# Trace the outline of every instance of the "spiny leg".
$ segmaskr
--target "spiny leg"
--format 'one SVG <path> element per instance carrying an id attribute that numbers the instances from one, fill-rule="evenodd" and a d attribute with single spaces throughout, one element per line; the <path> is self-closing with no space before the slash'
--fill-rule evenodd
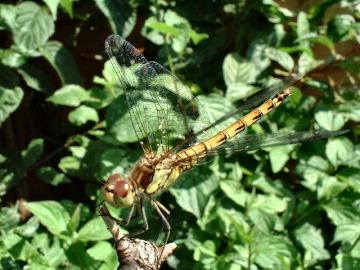
<path id="1" fill-rule="evenodd" d="M 138 207 L 138 212 L 140 212 L 140 214 L 143 220 L 144 224 L 144 228 L 133 233 L 128 234 L 127 237 L 131 237 L 129 238 L 136 236 L 145 232 L 149 229 L 149 227 L 146 214 L 144 205 L 143 200 L 142 198 L 137 205 Z"/>
<path id="2" fill-rule="evenodd" d="M 155 200 L 151 200 L 151 204 L 156 211 L 159 217 L 160 217 L 163 224 L 163 228 L 164 228 L 166 232 L 166 236 L 165 241 L 163 245 L 162 250 L 159 257 L 159 262 L 163 254 L 165 247 L 165 246 L 168 242 L 170 235 L 171 230 L 171 226 L 166 217 L 162 211 L 164 211 L 167 216 L 170 214 L 170 211 L 164 206 L 159 202 Z"/>
<path id="3" fill-rule="evenodd" d="M 120 221 L 120 225 L 121 224 L 124 226 L 128 226 L 128 225 L 133 217 L 136 217 L 133 215 L 135 208 L 136 204 L 134 203 L 131 207 L 131 208 L 125 220 Z M 136 214 L 137 216 L 137 213 Z"/>

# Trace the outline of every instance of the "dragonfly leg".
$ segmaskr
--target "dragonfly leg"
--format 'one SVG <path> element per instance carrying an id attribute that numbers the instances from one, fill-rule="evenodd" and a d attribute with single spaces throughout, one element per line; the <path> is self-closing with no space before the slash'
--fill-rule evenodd
<path id="1" fill-rule="evenodd" d="M 162 204 L 158 201 L 156 200 L 154 200 L 154 202 L 159 208 L 162 212 L 162 213 L 168 217 L 170 215 L 170 211 Z"/>
<path id="2" fill-rule="evenodd" d="M 166 235 L 165 241 L 163 244 L 161 252 L 159 257 L 159 261 L 161 261 L 161 258 L 165 249 L 165 246 L 168 242 L 170 235 L 171 230 L 171 226 L 167 219 L 167 216 L 169 216 L 170 212 L 168 209 L 159 202 L 155 200 L 151 200 L 151 204 L 152 206 L 156 211 L 158 215 L 161 219 L 163 226 L 164 231 L 165 229 Z"/>
<path id="3" fill-rule="evenodd" d="M 139 205 L 138 213 L 139 211 L 144 223 L 144 228 L 133 233 L 128 234 L 127 237 L 132 237 L 136 236 L 145 232 L 149 229 L 149 227 L 145 210 L 144 204 L 142 199 L 141 198 Z M 135 207 L 135 204 L 134 205 Z M 130 219 L 129 220 L 130 222 Z"/>
<path id="4" fill-rule="evenodd" d="M 131 220 L 134 216 L 135 205 L 134 203 L 131 207 L 131 208 L 125 220 L 120 221 L 119 224 L 123 225 L 124 226 L 128 226 L 128 224 L 129 224 Z"/>

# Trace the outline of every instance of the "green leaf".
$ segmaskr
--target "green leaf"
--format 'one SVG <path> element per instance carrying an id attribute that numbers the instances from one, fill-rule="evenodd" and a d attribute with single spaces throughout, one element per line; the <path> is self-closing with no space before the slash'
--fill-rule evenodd
<path id="1" fill-rule="evenodd" d="M 329 176 L 331 177 L 324 178 L 321 180 L 320 185 L 317 190 L 318 197 L 319 199 L 323 198 L 330 199 L 336 196 L 346 189 L 347 185 L 343 183 L 338 181 L 335 177 Z"/>
<path id="2" fill-rule="evenodd" d="M 44 148 L 44 140 L 41 138 L 37 138 L 39 139 L 33 139 L 28 145 L 27 149 L 22 151 L 21 155 L 23 159 L 24 166 L 27 167 L 31 166 L 33 164 L 42 156 Z"/>
<path id="3" fill-rule="evenodd" d="M 269 151 L 269 155 L 272 171 L 273 173 L 277 173 L 281 171 L 284 167 L 289 159 L 289 155 L 293 150 L 295 146 L 293 145 L 286 145 L 282 146 L 272 147 Z"/>
<path id="4" fill-rule="evenodd" d="M 300 11 L 297 18 L 297 35 L 299 39 L 310 32 L 310 25 L 307 16 L 306 12 Z"/>
<path id="5" fill-rule="evenodd" d="M 114 100 L 108 108 L 105 116 L 107 132 L 110 136 L 116 140 L 116 141 L 125 143 L 126 142 L 134 142 L 138 141 L 136 134 L 132 126 L 130 115 L 127 111 L 127 104 L 124 96 L 120 95 Z M 141 139 L 143 138 L 138 138 Z"/>
<path id="6" fill-rule="evenodd" d="M 310 223 L 306 223 L 299 228 L 295 230 L 294 234 L 297 240 L 302 246 L 305 250 L 305 254 L 303 259 L 305 267 L 309 267 L 314 265 L 322 261 L 330 258 L 330 254 L 324 247 L 324 240 L 321 233 L 320 229 L 316 229 L 314 226 L 309 224 Z"/>
<path id="7" fill-rule="evenodd" d="M 101 11 L 109 21 L 111 27 L 114 32 L 126 38 L 132 31 L 135 25 L 137 16 L 136 15 L 136 9 L 130 6 L 127 2 L 119 1 L 99 0 L 95 0 L 95 2 Z"/>
<path id="8" fill-rule="evenodd" d="M 19 226 L 15 229 L 15 232 L 24 237 L 29 238 L 34 235 L 39 228 L 39 223 L 36 217 L 31 217 L 26 223 Z"/>
<path id="9" fill-rule="evenodd" d="M 336 229 L 333 242 L 347 242 L 352 245 L 359 237 L 360 239 L 360 223 L 358 222 L 350 222 L 352 223 L 342 224 L 336 227 Z"/>
<path id="10" fill-rule="evenodd" d="M 68 227 L 71 231 L 76 231 L 78 228 L 80 223 L 81 215 L 81 206 L 79 203 L 75 208 L 70 218 L 70 221 Z"/>
<path id="11" fill-rule="evenodd" d="M 223 63 L 223 74 L 225 83 L 228 87 L 232 84 L 238 82 L 249 84 L 255 82 L 256 78 L 253 64 L 247 60 L 243 58 L 237 53 L 231 53 L 226 56 Z"/>
<path id="12" fill-rule="evenodd" d="M 345 269 L 354 270 L 359 269 L 360 265 L 360 259 L 357 258 L 346 253 L 338 253 L 336 256 L 337 266 L 338 264 L 338 269 Z"/>
<path id="13" fill-rule="evenodd" d="M 243 189 L 238 181 L 228 180 L 226 181 L 220 181 L 219 185 L 221 189 L 224 193 L 227 196 L 237 204 L 241 206 L 245 207 L 248 198 L 247 197 L 248 195 Z"/>
<path id="14" fill-rule="evenodd" d="M 81 165 L 81 163 L 79 159 L 75 157 L 70 156 L 66 156 L 60 160 L 59 165 L 58 165 L 61 170 L 66 173 L 71 173 L 80 169 Z"/>
<path id="15" fill-rule="evenodd" d="M 259 91 L 260 89 L 251 85 L 244 83 L 240 82 L 236 82 L 231 84 L 227 87 L 226 93 L 226 97 L 232 101 L 233 102 L 239 101 L 240 100 L 245 99 L 250 96 L 251 96 Z"/>
<path id="16" fill-rule="evenodd" d="M 50 37 L 54 32 L 54 23 L 51 17 L 44 8 L 42 8 L 34 2 L 27 1 L 22 3 L 17 6 L 16 29 L 14 32 L 14 40 L 17 47 L 22 51 L 31 51 L 38 48 L 42 45 L 45 44 Z"/>
<path id="17" fill-rule="evenodd" d="M 341 181 L 345 183 L 350 187 L 357 193 L 360 193 L 360 171 L 359 169 L 351 168 L 344 168 L 338 172 L 337 176 Z"/>
<path id="18" fill-rule="evenodd" d="M 13 5 L 9 4 L 0 4 L 0 28 L 1 30 L 5 29 L 13 32 L 16 25 L 16 15 L 17 7 Z"/>
<path id="19" fill-rule="evenodd" d="M 207 116 L 204 119 L 209 123 L 213 123 L 225 114 L 235 109 L 234 105 L 232 104 L 230 100 L 224 97 L 217 94 L 211 94 L 206 96 L 202 95 L 197 96 L 198 101 L 201 106 L 200 109 L 200 114 Z M 209 134 L 213 134 L 218 131 L 224 128 L 229 124 L 237 120 L 236 116 L 232 116 L 225 121 L 216 126 L 216 127 L 211 129 L 197 138 L 201 139 L 205 139 Z"/>
<path id="20" fill-rule="evenodd" d="M 358 223 L 360 222 L 358 209 L 353 205 L 353 201 L 349 199 L 333 199 L 333 200 L 322 205 L 328 216 L 331 220 L 333 224 L 337 226 L 354 222 Z"/>
<path id="21" fill-rule="evenodd" d="M 277 63 L 288 71 L 291 71 L 294 67 L 294 62 L 290 55 L 287 53 L 278 49 L 269 47 L 265 51 L 266 56 Z"/>
<path id="22" fill-rule="evenodd" d="M 111 172 L 115 171 L 119 172 L 124 173 L 124 172 L 123 168 L 127 166 L 126 165 L 122 163 L 124 159 L 127 155 L 127 152 L 121 149 L 117 148 L 109 148 L 102 154 L 100 158 L 101 162 L 99 171 L 99 175 L 104 177 L 109 175 Z"/>
<path id="23" fill-rule="evenodd" d="M 71 182 L 69 178 L 65 175 L 61 173 L 56 171 L 54 168 L 50 167 L 40 167 L 36 172 L 39 178 L 43 181 L 51 185 L 56 186 L 63 183 L 69 183 Z"/>
<path id="24" fill-rule="evenodd" d="M 333 131 L 339 130 L 343 127 L 345 123 L 343 115 L 335 111 L 328 110 L 326 111 L 319 111 L 315 113 L 315 119 L 319 126 L 326 130 Z"/>
<path id="25" fill-rule="evenodd" d="M 281 236 L 275 236 L 268 234 L 270 235 L 260 235 L 256 238 L 256 242 L 252 243 L 251 250 L 254 262 L 259 265 L 264 269 L 291 269 L 292 262 L 295 261 L 296 256 L 296 252 L 293 246 L 290 241 L 286 238 Z"/>
<path id="26" fill-rule="evenodd" d="M 156 17 L 152 16 L 148 17 L 150 18 L 147 18 L 144 24 L 144 26 L 141 30 L 141 34 L 152 42 L 157 45 L 162 45 L 164 42 L 164 36 L 160 33 L 157 31 L 150 28 L 150 25 L 152 25 L 159 22 Z"/>
<path id="27" fill-rule="evenodd" d="M 42 201 L 40 202 L 29 202 L 25 203 L 25 207 L 34 215 L 39 219 L 40 223 L 46 227 L 52 233 L 63 239 L 68 239 L 72 235 L 68 231 L 68 226 L 70 219 L 69 215 L 63 206 L 59 203 L 55 201 Z"/>
<path id="28" fill-rule="evenodd" d="M 43 70 L 34 65 L 28 62 L 18 68 L 17 70 L 20 74 L 28 86 L 36 90 L 44 93 L 48 95 L 50 95 L 54 89 L 48 76 Z"/>
<path id="29" fill-rule="evenodd" d="M 193 30 L 191 30 L 190 33 L 190 37 L 193 43 L 196 45 L 200 43 L 202 41 L 209 38 L 209 35 L 205 33 L 199 33 Z"/>
<path id="30" fill-rule="evenodd" d="M 300 163 L 297 168 L 298 173 L 304 177 L 306 181 L 302 184 L 304 185 L 311 190 L 314 191 L 317 189 L 318 182 L 328 177 L 328 174 L 331 170 L 331 166 L 327 160 L 319 156 L 313 156 L 305 160 L 301 160 Z"/>
<path id="31" fill-rule="evenodd" d="M 118 263 L 116 254 L 114 251 L 113 245 L 106 241 L 98 241 L 95 245 L 88 249 L 87 252 L 91 257 L 99 261 L 99 260 L 103 261 L 112 260 L 115 268 L 108 268 L 110 269 L 114 269 L 116 268 Z"/>
<path id="32" fill-rule="evenodd" d="M 86 242 L 91 241 L 99 241 L 108 239 L 112 238 L 110 233 L 107 229 L 102 219 L 98 217 L 89 221 L 79 230 L 77 239 L 80 241 Z"/>
<path id="33" fill-rule="evenodd" d="M 55 104 L 60 105 L 75 107 L 79 106 L 82 102 L 90 100 L 90 93 L 81 87 L 77 85 L 65 85 L 65 86 L 56 91 L 53 95 L 47 98 L 47 101 L 49 101 Z"/>
<path id="34" fill-rule="evenodd" d="M 271 62 L 267 55 L 266 56 L 266 51 L 268 47 L 268 45 L 263 43 L 263 41 L 257 39 L 252 42 L 252 43 L 248 51 L 248 55 L 250 56 L 250 61 L 253 65 L 252 76 L 254 76 L 254 82 L 256 82 L 256 80 L 257 76 L 261 76 L 261 75 L 266 69 L 270 67 L 271 63 Z"/>
<path id="35" fill-rule="evenodd" d="M 16 207 L 2 207 L 0 210 L 0 229 L 5 232 L 10 231 L 10 230 L 15 228 L 20 222 L 20 215 L 18 212 L 18 208 Z"/>
<path id="36" fill-rule="evenodd" d="M 203 169 L 201 170 L 197 167 L 192 170 L 191 174 L 187 174 L 183 179 L 179 179 L 177 185 L 170 189 L 171 194 L 175 197 L 177 203 L 181 208 L 197 217 L 200 217 L 209 199 L 211 193 L 217 188 L 218 182 L 217 177 L 208 169 L 201 168 Z"/>
<path id="37" fill-rule="evenodd" d="M 72 19 L 73 17 L 73 0 L 60 0 L 60 3 L 61 5 L 64 9 L 69 15 Z"/>
<path id="38" fill-rule="evenodd" d="M 83 85 L 83 79 L 78 69 L 77 65 L 69 51 L 59 42 L 55 41 L 50 41 L 45 44 L 39 48 L 40 53 L 43 55 L 56 71 L 61 80 L 63 84 L 76 84 Z"/>
<path id="39" fill-rule="evenodd" d="M 4 88 L 0 86 L 0 127 L 2 124 L 10 115 L 12 113 L 17 109 L 20 104 L 23 97 L 23 90 L 19 87 L 13 88 L 15 89 L 10 89 Z"/>
<path id="40" fill-rule="evenodd" d="M 47 6 L 48 6 L 54 20 L 57 18 L 57 12 L 60 1 L 61 0 L 43 0 Z"/>
<path id="41" fill-rule="evenodd" d="M 149 22 L 146 26 L 151 29 L 163 34 L 169 35 L 173 37 L 177 37 L 179 34 L 179 32 L 177 28 L 172 26 L 165 23 L 160 22 L 156 21 L 152 21 L 154 22 Z"/>
<path id="42" fill-rule="evenodd" d="M 298 69 L 300 74 L 304 74 L 316 68 L 321 62 L 314 59 L 313 56 L 310 55 L 306 53 L 302 53 L 298 61 Z"/>
<path id="43" fill-rule="evenodd" d="M 352 34 L 351 32 L 352 27 L 355 23 L 355 21 L 354 17 L 349 14 L 338 14 L 329 22 L 328 27 L 328 33 L 331 38 L 335 41 L 345 41 L 351 38 Z"/>
<path id="44" fill-rule="evenodd" d="M 326 155 L 327 157 L 334 166 L 337 167 L 341 165 L 347 165 L 349 161 L 353 158 L 354 154 L 354 146 L 352 142 L 347 138 L 342 136 L 342 137 L 330 138 L 326 145 Z"/>
<path id="45" fill-rule="evenodd" d="M 85 243 L 79 242 L 77 242 L 73 244 L 65 251 L 66 253 L 67 260 L 73 265 L 78 266 L 75 268 L 82 269 L 98 269 L 99 262 L 96 262 L 86 251 L 85 247 Z"/>
<path id="46" fill-rule="evenodd" d="M 68 116 L 69 122 L 77 126 L 80 126 L 88 122 L 88 121 L 92 121 L 96 123 L 99 121 L 99 118 L 96 110 L 90 107 L 83 105 L 81 105 L 81 106 L 70 112 Z"/>
<path id="47" fill-rule="evenodd" d="M 0 58 L 2 63 L 7 66 L 10 67 L 16 68 L 20 66 L 26 62 L 26 60 L 25 56 L 21 54 L 10 48 L 11 49 L 6 49 L 4 50 L 0 49 Z"/>

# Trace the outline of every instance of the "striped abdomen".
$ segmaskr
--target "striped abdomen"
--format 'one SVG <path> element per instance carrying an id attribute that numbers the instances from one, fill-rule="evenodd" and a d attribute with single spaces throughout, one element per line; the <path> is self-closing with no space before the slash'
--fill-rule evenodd
<path id="1" fill-rule="evenodd" d="M 291 93 L 289 88 L 280 92 L 272 98 L 267 100 L 262 104 L 223 130 L 219 132 L 210 138 L 206 140 L 181 151 L 177 155 L 177 160 L 181 163 L 180 167 L 182 171 L 188 170 L 202 159 L 206 157 L 208 151 L 212 150 L 226 143 L 230 139 L 246 129 L 246 128 L 259 120 L 264 116 L 284 102 L 284 101 Z"/>

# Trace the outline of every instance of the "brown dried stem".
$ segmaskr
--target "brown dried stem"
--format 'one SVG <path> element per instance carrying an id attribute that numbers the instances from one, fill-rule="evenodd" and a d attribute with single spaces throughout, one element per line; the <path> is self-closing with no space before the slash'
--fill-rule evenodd
<path id="1" fill-rule="evenodd" d="M 122 234 L 117 222 L 110 214 L 105 204 L 104 203 L 99 206 L 98 210 L 108 229 L 111 233 L 116 244 L 115 247 L 120 265 L 119 269 L 124 270 L 135 270 L 139 269 L 150 270 L 155 270 L 159 269 L 161 265 L 172 253 L 176 247 L 176 243 L 170 243 L 160 247 L 157 247 L 154 243 L 140 239 L 134 238 L 129 238 Z"/>

